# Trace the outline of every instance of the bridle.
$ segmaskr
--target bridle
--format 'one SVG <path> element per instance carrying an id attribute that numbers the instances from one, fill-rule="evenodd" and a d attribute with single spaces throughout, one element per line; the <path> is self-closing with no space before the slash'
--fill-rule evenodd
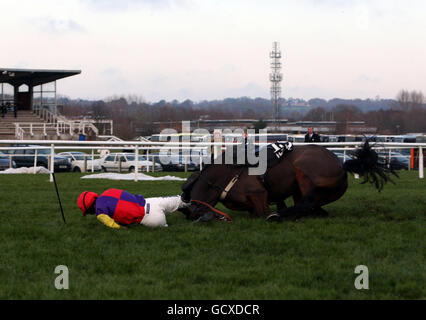
<path id="1" fill-rule="evenodd" d="M 244 165 L 233 178 L 229 181 L 225 187 L 222 187 L 215 184 L 210 181 L 201 174 L 199 177 L 199 179 L 203 180 L 209 187 L 213 188 L 218 192 L 219 196 L 219 200 L 224 200 L 229 192 L 238 180 L 240 176 L 243 172 L 245 168 Z M 211 205 L 206 202 L 199 200 L 191 200 L 191 202 L 194 202 L 203 205 L 207 207 L 214 212 L 220 215 L 221 215 L 222 219 L 229 220 L 227 221 L 232 221 L 232 218 L 231 218 L 225 213 L 215 208 Z"/>

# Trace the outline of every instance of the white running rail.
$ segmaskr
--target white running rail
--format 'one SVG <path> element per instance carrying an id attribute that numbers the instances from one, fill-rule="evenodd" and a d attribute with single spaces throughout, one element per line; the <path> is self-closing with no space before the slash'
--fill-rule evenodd
<path id="1" fill-rule="evenodd" d="M 224 146 L 237 145 L 240 143 L 222 142 L 154 142 L 126 141 L 86 141 L 64 140 L 0 140 L 0 151 L 14 149 L 24 149 L 27 147 L 17 147 L 11 148 L 6 145 L 45 145 L 44 149 L 49 148 L 54 153 L 54 149 L 83 150 L 92 150 L 92 154 L 98 150 L 113 150 L 132 149 L 136 152 L 146 152 L 147 159 L 149 159 L 149 151 L 165 148 L 169 150 L 181 151 L 186 150 L 195 150 L 200 153 L 200 171 L 202 168 L 202 158 L 201 149 L 208 149 L 212 146 Z M 378 146 L 371 145 L 373 148 L 388 151 L 390 156 L 392 156 L 391 151 L 395 149 L 419 149 L 419 154 L 418 160 L 419 168 L 419 178 L 424 179 L 424 160 L 423 149 L 426 149 L 426 143 L 379 143 Z M 344 152 L 355 149 L 364 143 L 362 142 L 330 142 L 326 143 L 314 143 L 335 150 L 344 150 Z M 310 143 L 292 143 L 295 145 L 305 145 Z M 137 176 L 138 170 L 136 167 L 135 174 L 135 181 L 137 181 Z M 265 143 L 257 145 L 267 145 Z M 411 163 L 411 157 L 408 157 L 410 161 Z"/>

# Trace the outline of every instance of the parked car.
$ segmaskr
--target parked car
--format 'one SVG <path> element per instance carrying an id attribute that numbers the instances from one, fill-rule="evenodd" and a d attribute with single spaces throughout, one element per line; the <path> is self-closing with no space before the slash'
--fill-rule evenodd
<path id="1" fill-rule="evenodd" d="M 346 161 L 351 160 L 352 160 L 352 157 L 347 153 L 349 153 L 347 150 L 346 155 L 345 155 L 343 150 L 329 150 L 331 151 L 336 155 L 342 164 Z"/>
<path id="2" fill-rule="evenodd" d="M 384 164 L 389 164 L 390 167 L 394 170 L 399 170 L 403 169 L 408 170 L 409 166 L 409 158 L 405 156 L 398 152 L 391 152 L 390 157 L 389 159 L 389 152 L 380 152 L 378 153 L 379 159 L 379 163 Z"/>
<path id="3" fill-rule="evenodd" d="M 120 171 L 120 165 L 121 167 L 121 171 L 125 171 L 134 172 L 136 164 L 135 158 L 135 154 L 131 153 L 111 153 L 105 157 L 100 160 L 102 169 L 105 172 L 116 172 Z M 147 171 L 148 169 L 152 170 L 153 162 L 147 160 L 145 156 L 140 155 L 138 159 L 138 165 L 140 171 Z M 163 169 L 159 163 L 155 163 L 154 171 L 162 171 Z"/>
<path id="4" fill-rule="evenodd" d="M 185 171 L 185 157 L 181 154 L 173 154 L 175 155 L 170 155 L 168 156 L 170 160 L 169 163 L 167 163 L 161 162 L 164 171 Z M 196 171 L 200 169 L 200 165 L 191 161 L 190 156 L 186 156 L 186 167 L 187 171 Z"/>
<path id="5" fill-rule="evenodd" d="M 11 149 L 4 152 L 12 155 L 12 158 L 15 162 L 17 168 L 22 167 L 33 167 L 35 160 L 36 149 Z M 71 162 L 65 157 L 54 155 L 54 172 L 67 172 L 71 171 Z M 49 168 L 50 149 L 37 149 L 36 166 L 42 166 L 46 168 Z M 35 145 L 14 145 L 11 147 L 42 147 Z"/>
<path id="6" fill-rule="evenodd" d="M 407 159 L 411 156 L 411 148 L 403 148 L 401 149 L 395 149 L 395 152 L 399 153 L 403 156 L 408 158 Z"/>
<path id="7" fill-rule="evenodd" d="M 0 171 L 5 170 L 10 168 L 10 160 L 9 155 L 5 154 L 2 152 L 0 152 Z M 12 161 L 12 168 L 16 168 L 16 162 L 14 161 Z"/>
<path id="8" fill-rule="evenodd" d="M 58 156 L 62 156 L 68 158 L 71 162 L 71 171 L 76 172 L 85 172 L 85 158 L 87 159 L 86 163 L 86 167 L 87 171 L 91 171 L 93 165 L 94 172 L 95 171 L 100 171 L 102 168 L 101 163 L 100 161 L 95 159 L 93 161 L 91 156 L 85 153 L 81 152 L 62 152 L 58 154 Z"/>

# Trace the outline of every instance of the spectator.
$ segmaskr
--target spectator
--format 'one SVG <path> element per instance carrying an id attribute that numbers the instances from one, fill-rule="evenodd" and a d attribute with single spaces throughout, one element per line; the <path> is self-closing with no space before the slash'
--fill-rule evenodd
<path id="1" fill-rule="evenodd" d="M 308 133 L 305 136 L 305 142 L 320 142 L 320 136 L 316 133 L 314 132 L 313 127 L 309 127 L 308 129 Z"/>

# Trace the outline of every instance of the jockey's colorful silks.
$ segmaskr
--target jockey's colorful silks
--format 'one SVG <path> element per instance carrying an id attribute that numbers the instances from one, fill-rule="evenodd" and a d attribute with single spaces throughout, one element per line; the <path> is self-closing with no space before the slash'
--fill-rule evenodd
<path id="1" fill-rule="evenodd" d="M 108 189 L 96 199 L 96 210 L 95 212 L 96 216 L 103 214 L 107 215 L 119 224 L 127 225 L 136 223 L 140 223 L 145 215 L 145 199 L 140 195 L 134 195 L 124 190 L 114 189 Z"/>

